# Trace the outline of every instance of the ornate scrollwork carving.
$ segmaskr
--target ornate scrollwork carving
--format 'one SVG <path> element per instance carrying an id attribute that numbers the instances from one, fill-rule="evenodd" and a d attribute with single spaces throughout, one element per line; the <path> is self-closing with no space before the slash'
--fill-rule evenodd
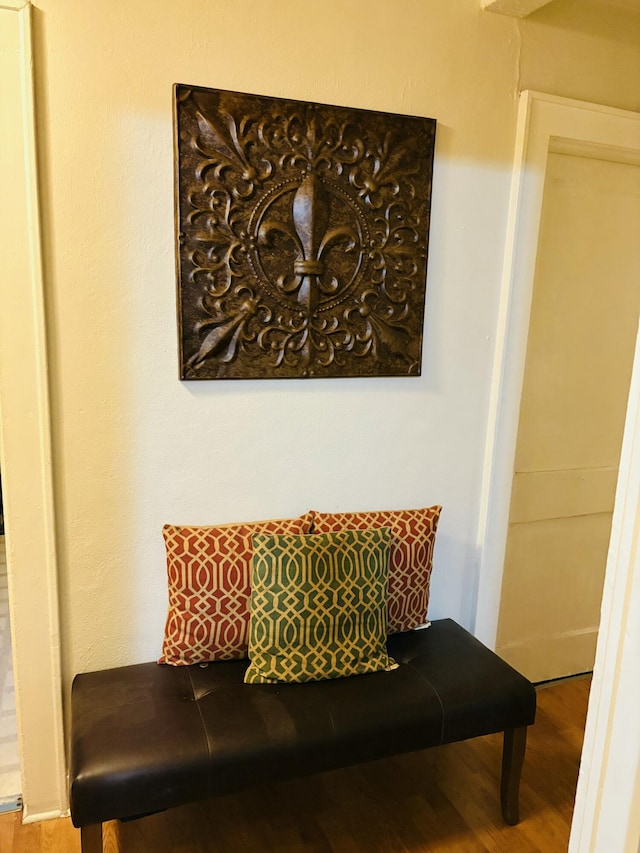
<path id="1" fill-rule="evenodd" d="M 420 373 L 435 120 L 297 102 L 176 85 L 176 178 L 178 245 L 178 296 L 182 379 L 415 375 Z"/>

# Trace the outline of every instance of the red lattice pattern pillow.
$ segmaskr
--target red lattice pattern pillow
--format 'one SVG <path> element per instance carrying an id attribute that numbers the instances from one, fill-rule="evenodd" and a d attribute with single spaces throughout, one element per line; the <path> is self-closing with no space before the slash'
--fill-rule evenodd
<path id="1" fill-rule="evenodd" d="M 313 517 L 313 533 L 327 533 L 347 529 L 363 529 L 387 527 L 391 530 L 391 543 L 389 565 L 389 579 L 387 609 L 388 634 L 415 629 L 426 624 L 433 553 L 441 506 L 433 506 L 428 508 L 412 510 L 357 512 L 345 513 L 324 513 L 314 512 L 307 515 Z"/>
<path id="2" fill-rule="evenodd" d="M 252 555 L 252 536 L 256 533 L 285 534 L 305 534 L 310 532 L 310 521 L 299 518 L 219 526 L 188 526 L 164 525 L 163 530 L 167 559 L 169 606 L 160 663 L 182 665 L 246 657 L 248 644 L 250 586 Z"/>

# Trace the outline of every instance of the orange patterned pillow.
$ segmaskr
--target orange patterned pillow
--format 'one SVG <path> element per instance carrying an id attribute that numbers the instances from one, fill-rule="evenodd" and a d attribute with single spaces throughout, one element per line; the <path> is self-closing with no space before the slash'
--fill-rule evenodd
<path id="1" fill-rule="evenodd" d="M 388 527 L 391 533 L 387 611 L 388 634 L 407 631 L 423 625 L 426 621 L 433 553 L 441 506 L 433 506 L 428 508 L 413 510 L 356 512 L 344 513 L 324 513 L 314 512 L 304 517 L 313 516 L 313 533 L 327 533 L 347 529 L 364 529 Z"/>
<path id="2" fill-rule="evenodd" d="M 252 536 L 256 533 L 279 534 L 305 534 L 310 532 L 310 521 L 299 518 L 219 526 L 188 526 L 164 525 L 163 530 L 167 559 L 169 606 L 160 663 L 182 665 L 246 657 L 248 644 L 250 584 L 252 557 Z"/>

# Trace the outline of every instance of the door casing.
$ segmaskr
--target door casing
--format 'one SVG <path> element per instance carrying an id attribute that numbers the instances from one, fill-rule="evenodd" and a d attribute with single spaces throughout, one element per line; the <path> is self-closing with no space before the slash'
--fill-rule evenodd
<path id="1" fill-rule="evenodd" d="M 23 817 L 25 822 L 59 816 L 67 807 L 60 666 L 60 643 L 49 394 L 36 155 L 31 28 L 31 5 L 21 0 L 3 0 L 0 6 L 2 89 L 0 100 L 0 172 L 5 204 L 0 207 L 0 254 L 3 260 L 0 293 L 0 451 L 3 480 L 9 600 L 20 755 L 22 775 Z"/>

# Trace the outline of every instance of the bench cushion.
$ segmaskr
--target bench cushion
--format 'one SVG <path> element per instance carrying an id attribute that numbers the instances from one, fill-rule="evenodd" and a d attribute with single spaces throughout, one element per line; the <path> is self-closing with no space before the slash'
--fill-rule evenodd
<path id="1" fill-rule="evenodd" d="M 389 636 L 388 651 L 399 664 L 398 669 L 329 681 L 294 684 L 244 685 L 245 660 L 223 661 L 205 667 L 170 667 L 149 663 L 78 675 L 73 683 L 70 776 L 71 815 L 75 826 L 138 816 L 241 788 L 254 782 L 275 781 L 531 724 L 535 716 L 535 691 L 531 684 L 452 620 L 439 620 L 428 629 Z"/>

